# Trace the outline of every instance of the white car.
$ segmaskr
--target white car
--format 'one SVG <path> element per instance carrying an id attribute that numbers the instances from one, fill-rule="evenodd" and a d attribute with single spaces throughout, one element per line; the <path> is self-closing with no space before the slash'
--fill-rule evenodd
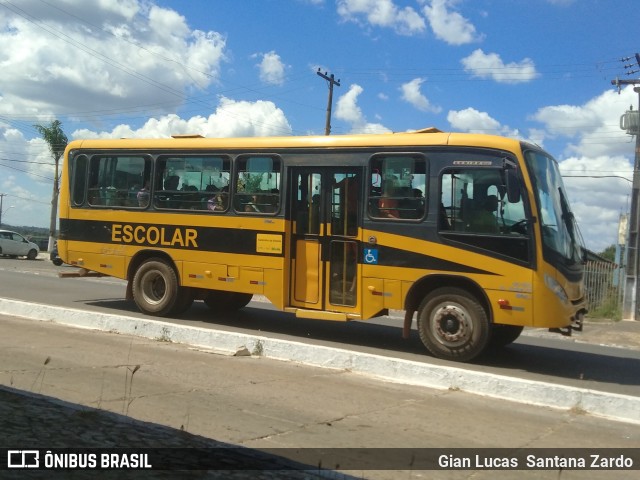
<path id="1" fill-rule="evenodd" d="M 31 260 L 35 260 L 39 252 L 39 247 L 34 243 L 29 241 L 21 235 L 15 232 L 4 230 L 0 230 L 0 256 L 8 256 L 13 257 L 24 256 Z"/>

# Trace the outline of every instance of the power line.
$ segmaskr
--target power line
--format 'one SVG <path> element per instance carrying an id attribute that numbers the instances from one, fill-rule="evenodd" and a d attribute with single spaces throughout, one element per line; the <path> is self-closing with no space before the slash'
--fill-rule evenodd
<path id="1" fill-rule="evenodd" d="M 33 164 L 44 165 L 54 166 L 54 163 L 50 162 L 31 161 L 27 160 L 20 160 L 0 157 L 0 161 L 5 161 L 19 163 Z"/>
<path id="2" fill-rule="evenodd" d="M 54 176 L 46 176 L 31 172 L 32 171 L 25 170 L 15 167 L 1 163 L 0 162 L 0 167 L 3 167 L 21 172 L 33 176 L 41 178 L 52 181 L 54 180 Z"/>
<path id="3" fill-rule="evenodd" d="M 5 192 L 4 196 L 13 198 L 25 201 L 37 203 L 45 205 L 49 205 L 51 203 L 37 200 L 32 198 L 24 197 L 17 195 L 6 193 Z"/>
<path id="4" fill-rule="evenodd" d="M 564 178 L 616 178 L 625 180 L 630 183 L 634 183 L 633 182 L 632 180 L 622 176 L 614 175 L 560 175 Z"/>

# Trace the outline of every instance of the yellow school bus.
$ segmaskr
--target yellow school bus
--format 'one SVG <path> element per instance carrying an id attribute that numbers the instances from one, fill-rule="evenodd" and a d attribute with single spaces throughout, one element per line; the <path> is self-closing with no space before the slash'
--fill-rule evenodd
<path id="1" fill-rule="evenodd" d="M 59 254 L 66 263 L 128 281 L 127 294 L 146 315 L 173 316 L 184 313 L 195 300 L 203 301 L 216 312 L 243 308 L 254 295 L 262 295 L 280 309 L 301 318 L 342 321 L 363 320 L 387 314 L 390 309 L 405 311 L 403 334 L 407 338 L 416 312 L 418 333 L 426 348 L 436 357 L 467 362 L 486 350 L 512 343 L 525 327 L 544 327 L 566 334 L 581 327 L 586 304 L 583 282 L 583 247 L 555 159 L 535 145 L 497 136 L 442 132 L 433 128 L 411 133 L 363 135 L 251 138 L 208 138 L 188 136 L 158 139 L 76 140 L 66 147 L 61 187 Z"/>

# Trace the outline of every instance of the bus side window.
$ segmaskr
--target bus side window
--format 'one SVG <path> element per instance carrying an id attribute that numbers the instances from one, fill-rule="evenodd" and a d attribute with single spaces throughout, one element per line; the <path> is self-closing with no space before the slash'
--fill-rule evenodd
<path id="1" fill-rule="evenodd" d="M 236 212 L 245 213 L 275 214 L 280 209 L 280 194 L 281 168 L 280 158 L 268 156 L 247 155 L 238 157 L 235 179 L 235 191 L 233 205 Z"/>
<path id="2" fill-rule="evenodd" d="M 422 154 L 388 154 L 372 156 L 371 163 L 371 177 L 369 187 L 368 212 L 370 217 L 379 219 L 400 220 L 419 220 L 425 217 L 427 209 L 427 161 Z"/>
<path id="3" fill-rule="evenodd" d="M 206 212 L 223 212 L 227 210 L 231 161 L 227 156 L 184 155 L 158 158 L 154 192 L 154 206 L 161 209 L 165 208 L 183 210 L 190 210 Z"/>
<path id="4" fill-rule="evenodd" d="M 440 179 L 442 198 L 439 224 L 441 229 L 462 232 L 497 235 L 512 235 L 519 232 L 514 232 L 513 226 L 519 223 L 525 216 L 523 200 L 513 203 L 509 201 L 505 188 L 502 182 L 499 169 L 494 168 L 488 169 L 470 168 L 452 170 L 443 174 Z M 449 224 L 448 229 L 445 225 L 445 221 Z"/>
<path id="5" fill-rule="evenodd" d="M 137 207 L 136 194 L 144 184 L 150 168 L 150 160 L 140 156 L 118 156 L 94 155 L 89 162 L 89 179 L 88 200 L 90 205 L 95 206 L 120 207 Z"/>
<path id="6" fill-rule="evenodd" d="M 87 168 L 88 160 L 85 155 L 79 155 L 72 160 L 70 167 L 71 172 L 70 174 L 72 185 L 72 198 L 74 206 L 79 206 L 83 204 L 85 200 L 87 175 Z"/>

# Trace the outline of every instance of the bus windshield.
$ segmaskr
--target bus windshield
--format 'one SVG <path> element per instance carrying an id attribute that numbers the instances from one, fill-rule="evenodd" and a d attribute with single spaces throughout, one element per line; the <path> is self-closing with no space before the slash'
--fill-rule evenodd
<path id="1" fill-rule="evenodd" d="M 565 260 L 565 264 L 572 264 L 580 260 L 582 252 L 582 245 L 573 213 L 569 209 L 566 192 L 561 176 L 557 162 L 552 158 L 539 151 L 529 150 L 524 153 L 525 159 L 533 181 L 539 212 L 543 243 L 546 251 L 550 250 Z"/>

